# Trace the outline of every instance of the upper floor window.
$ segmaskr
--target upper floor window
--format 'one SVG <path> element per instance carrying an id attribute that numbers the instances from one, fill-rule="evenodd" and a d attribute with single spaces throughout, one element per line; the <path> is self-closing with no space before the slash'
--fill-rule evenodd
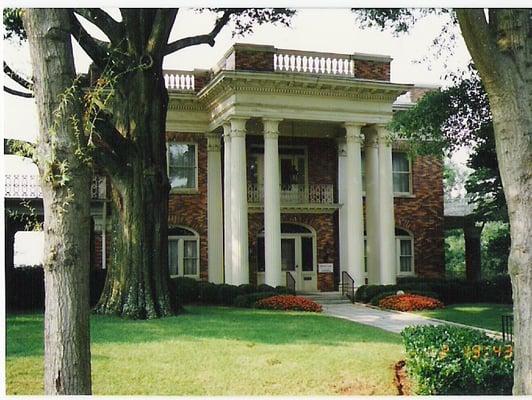
<path id="1" fill-rule="evenodd" d="M 398 152 L 393 152 L 392 155 L 393 186 L 394 193 L 407 194 L 411 193 L 411 180 L 410 161 L 406 153 Z"/>
<path id="2" fill-rule="evenodd" d="M 172 189 L 182 190 L 191 189 L 197 189 L 197 144 L 185 143 L 169 142 L 167 146 L 168 172 L 170 184 Z"/>
<path id="3" fill-rule="evenodd" d="M 287 147 L 279 146 L 279 166 L 281 190 L 291 190 L 295 187 L 305 185 L 307 181 L 307 160 L 306 149 L 302 147 Z M 249 183 L 262 185 L 264 181 L 264 147 L 253 146 L 248 157 L 248 164 L 247 175 Z"/>
<path id="4" fill-rule="evenodd" d="M 168 245 L 168 258 L 169 272 L 171 276 L 182 276 L 195 278 L 199 278 L 199 236 L 193 231 L 189 229 L 181 227 L 169 228 Z"/>
<path id="5" fill-rule="evenodd" d="M 410 275 L 414 274 L 413 251 L 413 239 L 411 235 L 406 231 L 397 227 L 395 231 L 396 239 L 396 253 L 397 261 L 396 259 L 397 271 L 397 275 Z"/>

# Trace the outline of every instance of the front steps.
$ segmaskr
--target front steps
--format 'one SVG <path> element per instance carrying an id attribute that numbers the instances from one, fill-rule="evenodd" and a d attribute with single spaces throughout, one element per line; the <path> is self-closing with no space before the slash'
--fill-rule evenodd
<path id="1" fill-rule="evenodd" d="M 341 292 L 298 292 L 297 294 L 305 297 L 321 305 L 342 304 L 351 304 L 350 300 L 346 296 L 342 296 Z"/>

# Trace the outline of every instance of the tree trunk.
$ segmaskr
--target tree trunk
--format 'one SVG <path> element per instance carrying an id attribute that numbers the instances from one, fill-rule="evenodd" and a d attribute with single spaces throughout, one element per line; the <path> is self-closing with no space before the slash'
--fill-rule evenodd
<path id="1" fill-rule="evenodd" d="M 75 71 L 70 36 L 68 32 L 69 18 L 65 9 L 27 9 L 24 13 L 24 23 L 28 36 L 33 69 L 35 95 L 39 116 L 40 130 L 37 149 L 37 160 L 43 194 L 45 249 L 44 271 L 45 283 L 44 362 L 44 386 L 46 395 L 59 395 L 91 394 L 90 340 L 89 321 L 89 270 L 90 168 L 76 154 L 76 150 L 84 149 L 84 135 L 80 134 L 82 110 L 77 91 L 68 92 L 73 86 Z"/>
<path id="2" fill-rule="evenodd" d="M 456 10 L 464 39 L 476 65 L 488 95 L 493 119 L 497 158 L 509 214 L 511 245 L 508 268 L 511 277 L 514 303 L 514 380 L 513 395 L 532 395 L 532 343 L 530 339 L 532 330 L 532 234 L 532 215 L 531 211 L 532 197 L 532 45 L 531 31 L 532 9 L 491 9 L 487 23 L 483 9 L 479 10 Z"/>
<path id="3" fill-rule="evenodd" d="M 113 211 L 112 252 L 104 288 L 96 312 L 116 315 L 138 319 L 162 317 L 175 313 L 176 307 L 173 297 L 169 295 L 168 284 L 167 228 L 169 187 L 166 169 L 166 150 L 165 127 L 168 98 L 162 73 L 162 56 L 160 60 L 155 60 L 150 68 L 133 71 L 118 83 L 113 110 L 114 121 L 123 136 L 131 140 L 131 146 L 126 150 L 127 166 L 119 171 L 111 171 Z"/>

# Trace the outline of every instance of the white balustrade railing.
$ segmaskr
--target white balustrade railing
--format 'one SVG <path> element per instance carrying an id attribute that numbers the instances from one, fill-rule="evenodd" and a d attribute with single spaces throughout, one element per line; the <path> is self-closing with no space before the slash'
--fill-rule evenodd
<path id="1" fill-rule="evenodd" d="M 332 184 L 291 184 L 289 185 L 280 185 L 280 200 L 281 204 L 334 204 L 334 188 Z M 248 183 L 248 203 L 257 204 L 263 203 L 264 199 L 264 188 L 263 184 Z"/>
<path id="2" fill-rule="evenodd" d="M 278 50 L 274 55 L 274 71 L 287 72 L 306 73 L 353 77 L 354 75 L 354 62 L 349 55 L 330 53 L 305 52 L 293 50 Z"/>
<path id="3" fill-rule="evenodd" d="M 169 70 L 165 70 L 164 75 L 165 85 L 168 90 L 185 91 L 195 91 L 195 81 L 193 73 L 186 71 Z"/>
<path id="4" fill-rule="evenodd" d="M 7 198 L 18 198 L 22 199 L 27 198 L 42 198 L 42 191 L 39 182 L 39 175 L 17 174 L 5 174 L 4 197 Z M 94 176 L 91 183 L 91 199 L 106 199 L 106 178 L 102 176 Z"/>

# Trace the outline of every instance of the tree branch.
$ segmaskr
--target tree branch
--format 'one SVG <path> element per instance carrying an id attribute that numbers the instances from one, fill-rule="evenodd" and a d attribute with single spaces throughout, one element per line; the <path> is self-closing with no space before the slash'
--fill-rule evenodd
<path id="1" fill-rule="evenodd" d="M 13 80 L 23 87 L 29 90 L 33 90 L 33 83 L 27 80 L 22 77 L 17 73 L 10 68 L 8 64 L 4 61 L 3 64 L 4 69 L 4 73 Z"/>
<path id="2" fill-rule="evenodd" d="M 155 16 L 152 31 L 148 40 L 147 47 L 147 53 L 157 53 L 167 45 L 168 39 L 179 9 L 158 9 Z"/>
<path id="3" fill-rule="evenodd" d="M 502 72 L 502 68 L 505 68 L 501 64 L 500 53 L 496 43 L 496 39 L 485 17 L 483 9 L 456 9 L 456 12 L 461 30 L 468 49 L 475 62 L 477 68 L 482 71 L 482 75 L 489 78 L 491 80 Z"/>
<path id="4" fill-rule="evenodd" d="M 21 97 L 28 98 L 32 98 L 34 97 L 33 93 L 20 92 L 20 91 L 9 88 L 4 85 L 4 91 L 10 94 Z"/>
<path id="5" fill-rule="evenodd" d="M 168 44 L 164 53 L 166 55 L 170 54 L 184 48 L 200 44 L 208 44 L 212 47 L 215 43 L 215 39 L 218 34 L 221 30 L 228 22 L 234 11 L 235 10 L 229 9 L 224 12 L 224 13 L 216 22 L 214 27 L 211 32 L 207 34 L 194 36 L 183 38 Z"/>
<path id="6" fill-rule="evenodd" d="M 95 132 L 97 136 L 95 142 L 100 148 L 104 148 L 109 153 L 113 154 L 116 158 L 117 162 L 120 161 L 124 167 L 127 163 L 128 155 L 132 148 L 131 141 L 126 138 L 116 129 L 111 120 L 110 116 L 103 114 L 101 118 L 97 118 L 95 122 Z"/>
<path id="7" fill-rule="evenodd" d="M 98 66 L 103 69 L 105 65 L 105 61 L 108 55 L 108 42 L 101 41 L 93 37 L 84 29 L 74 12 L 70 12 L 71 20 L 71 34 L 94 62 Z"/>
<path id="8" fill-rule="evenodd" d="M 121 23 L 116 21 L 106 12 L 99 8 L 77 8 L 73 10 L 77 14 L 83 17 L 95 25 L 114 43 L 119 42 L 122 38 L 123 31 L 123 27 Z"/>

